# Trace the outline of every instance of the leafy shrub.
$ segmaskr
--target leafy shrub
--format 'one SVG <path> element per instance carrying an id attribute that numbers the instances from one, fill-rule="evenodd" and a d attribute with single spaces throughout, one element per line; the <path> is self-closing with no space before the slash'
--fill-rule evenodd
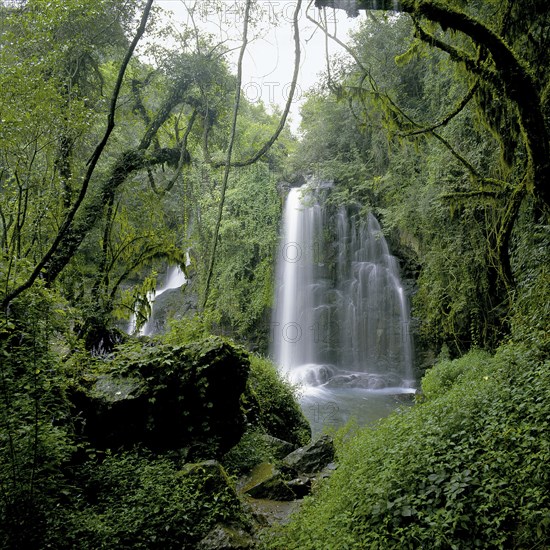
<path id="1" fill-rule="evenodd" d="M 196 341 L 208 336 L 207 321 L 201 317 L 197 315 L 191 317 L 185 317 L 181 319 L 171 319 L 169 322 L 169 331 L 162 336 L 162 341 L 169 344 L 180 345 Z"/>
<path id="2" fill-rule="evenodd" d="M 217 522 L 238 524 L 244 527 L 248 525 L 235 492 L 227 480 L 214 479 L 213 474 L 206 469 L 196 468 L 190 472 L 181 471 L 170 459 L 142 456 L 135 452 L 117 455 L 108 455 L 102 463 L 89 462 L 80 469 L 78 479 L 81 489 L 74 497 L 76 510 L 66 507 L 58 514 L 44 547 L 90 549 L 192 549 L 196 544 Z"/>
<path id="3" fill-rule="evenodd" d="M 489 353 L 479 350 L 473 350 L 468 355 L 453 361 L 449 360 L 439 362 L 434 367 L 427 371 L 422 381 L 422 390 L 425 397 L 431 399 L 441 396 L 451 389 L 454 384 L 461 381 L 463 377 L 474 371 L 476 376 L 480 373 L 480 369 L 484 369 L 490 362 L 491 357 Z M 473 363 L 477 368 L 472 369 Z"/>
<path id="4" fill-rule="evenodd" d="M 439 366 L 426 382 L 427 400 L 413 408 L 382 421 L 373 429 L 364 429 L 343 445 L 339 452 L 341 460 L 338 470 L 303 507 L 294 520 L 266 545 L 271 548 L 304 549 L 370 548 L 374 549 L 435 548 L 544 548 L 550 543 L 550 441 L 548 437 L 550 410 L 550 362 L 536 350 L 513 345 L 500 348 L 494 357 L 475 351 L 456 362 Z"/>
<path id="5" fill-rule="evenodd" d="M 262 429 L 254 427 L 246 432 L 242 437 L 239 443 L 235 446 L 224 456 L 223 461 L 224 466 L 230 473 L 241 474 L 251 470 L 255 466 L 264 462 L 274 462 L 274 456 L 270 446 L 263 437 L 264 433 Z"/>
<path id="6" fill-rule="evenodd" d="M 256 415 L 255 423 L 259 424 L 268 434 L 297 445 L 307 444 L 311 436 L 311 430 L 308 422 L 305 418 L 297 401 L 296 389 L 287 381 L 283 379 L 272 362 L 255 354 L 250 354 L 250 371 L 247 395 L 252 416 Z"/>

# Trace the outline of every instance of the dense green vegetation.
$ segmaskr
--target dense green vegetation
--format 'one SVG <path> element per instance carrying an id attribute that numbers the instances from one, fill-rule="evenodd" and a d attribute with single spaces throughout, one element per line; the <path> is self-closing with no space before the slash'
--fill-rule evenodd
<path id="1" fill-rule="evenodd" d="M 246 101 L 225 46 L 191 26 L 167 26 L 152 2 L 14 0 L 0 3 L 0 548 L 193 548 L 219 522 L 250 532 L 252 522 L 225 471 L 237 475 L 274 456 L 266 435 L 302 445 L 310 433 L 293 392 L 268 360 L 208 335 L 223 334 L 264 353 L 267 347 L 281 197 L 277 184 L 286 174 L 309 172 L 334 181 L 329 202 L 377 214 L 410 282 L 422 387 L 418 403 L 372 428 L 339 434 L 338 471 L 307 501 L 292 523 L 264 541 L 272 548 L 545 548 L 550 540 L 549 420 L 550 280 L 549 166 L 550 102 L 550 7 L 545 0 L 468 2 L 427 0 L 375 3 L 398 12 L 370 12 L 347 46 L 351 61 L 336 61 L 302 107 L 301 141 L 283 128 L 286 115 Z M 198 400 L 202 421 L 189 421 L 181 448 L 152 448 L 147 441 L 93 446 L 73 397 L 108 375 L 150 383 L 179 407 L 173 384 L 175 373 L 188 385 L 208 355 L 208 366 L 229 357 L 244 379 L 228 444 L 208 440 L 218 403 Z M 150 312 L 147 293 L 156 287 L 157 270 L 175 262 L 187 270 L 191 316 L 174 320 L 165 335 L 153 339 L 130 337 L 120 330 L 135 311 L 138 328 Z M 246 23 L 257 24 L 255 1 L 240 2 Z M 214 389 L 196 384 L 200 399 Z M 341 6 L 339 0 L 317 0 L 316 4 Z M 212 357 L 213 342 L 221 342 L 219 357 Z M 361 0 L 355 6 L 369 10 L 373 2 Z M 161 408 L 152 397 L 149 410 Z"/>
<path id="2" fill-rule="evenodd" d="M 233 159 L 244 167 L 231 169 L 208 303 L 193 319 L 174 326 L 162 344 L 131 341 L 118 330 L 135 310 L 138 328 L 148 314 L 147 292 L 156 287 L 156 271 L 167 263 L 184 264 L 187 251 L 192 259 L 187 269 L 197 295 L 202 296 L 213 238 L 237 80 L 229 67 L 227 48 L 195 30 L 166 26 L 152 3 L 78 0 L 63 2 L 28 1 L 0 3 L 0 374 L 0 546 L 4 548 L 193 547 L 217 521 L 250 527 L 229 478 L 210 486 L 211 471 L 185 473 L 179 456 L 137 449 L 96 449 L 80 436 L 81 412 L 74 404 L 75 387 L 87 387 L 100 372 L 162 367 L 186 360 L 174 350 L 215 330 L 242 339 L 251 335 L 251 347 L 266 346 L 266 316 L 271 300 L 273 247 L 276 240 L 280 205 L 274 182 L 295 139 L 284 128 L 275 146 L 248 162 L 277 131 L 281 114 L 268 114 L 263 104 L 252 105 L 241 97 Z M 282 434 L 301 444 L 310 434 L 292 393 L 265 359 L 255 358 L 241 410 L 250 410 L 249 432 Z M 207 447 L 192 460 L 212 458 Z M 174 369 L 164 369 L 168 381 Z M 235 469 L 243 467 L 233 456 Z"/>
<path id="3" fill-rule="evenodd" d="M 333 477 L 306 503 L 293 523 L 268 547 L 286 549 L 378 548 L 523 548 L 546 547 L 550 534 L 549 470 L 550 450 L 548 437 L 550 365 L 536 348 L 517 346 L 503 346 L 495 356 L 476 350 L 455 361 L 442 361 L 427 374 L 422 385 L 424 395 L 422 403 L 347 439 L 339 450 L 341 464 Z"/>
<path id="4" fill-rule="evenodd" d="M 229 520 L 246 528 L 250 521 L 242 511 L 238 498 L 229 480 L 219 480 L 224 472 L 199 466 L 184 470 L 172 460 L 142 453 L 129 452 L 115 455 L 107 455 L 100 463 L 92 462 L 85 464 L 77 471 L 78 489 L 74 488 L 56 512 L 47 514 L 41 527 L 45 531 L 41 534 L 36 527 L 32 531 L 43 536 L 32 541 L 11 539 L 6 548 L 24 547 L 25 543 L 35 543 L 36 547 L 96 549 L 101 548 L 196 548 L 196 544 L 217 522 Z"/>
<path id="5" fill-rule="evenodd" d="M 154 31 L 158 21 L 153 14 L 145 25 L 150 43 L 138 59 L 129 43 L 135 33 L 134 15 L 141 15 L 137 5 L 105 1 L 93 6 L 83 0 L 58 5 L 44 2 L 23 2 L 20 7 L 2 8 L 2 103 L 0 228 L 2 308 L 7 309 L 29 288 L 42 282 L 69 302 L 78 325 L 77 334 L 93 349 L 112 327 L 117 316 L 127 319 L 136 306 L 146 308 L 145 294 L 156 284 L 150 263 L 162 259 L 183 264 L 189 250 L 202 294 L 218 210 L 225 149 L 227 145 L 236 82 L 223 55 L 216 52 L 221 46 L 189 30 L 184 34 Z M 275 177 L 293 141 L 287 129 L 280 133 L 278 143 L 254 163 L 247 162 L 275 132 L 280 116 L 268 114 L 262 104 L 249 104 L 242 98 L 232 161 L 246 164 L 232 171 L 220 233 L 210 307 L 202 313 L 240 337 L 263 317 L 271 299 L 271 256 L 277 233 L 279 202 L 275 194 Z M 125 292 L 129 278 L 138 276 L 143 285 Z M 160 44 L 173 43 L 171 50 Z M 140 61 L 145 53 L 149 62 Z"/>
<path id="6" fill-rule="evenodd" d="M 11 363 L 3 362 L 3 370 L 17 375 L 22 390 L 16 392 L 4 375 L 4 398 L 9 400 L 10 410 L 2 406 L 2 451 L 0 458 L 2 489 L 0 512 L 1 548 L 193 548 L 219 522 L 249 531 L 253 521 L 236 494 L 234 478 L 230 478 L 218 463 L 203 462 L 216 457 L 230 473 L 243 473 L 262 460 L 274 460 L 272 451 L 265 441 L 265 436 L 280 437 L 297 445 L 309 442 L 310 429 L 298 406 L 293 388 L 281 379 L 272 363 L 216 338 L 203 339 L 195 331 L 189 344 L 180 333 L 174 345 L 175 332 L 169 332 L 164 338 L 146 342 L 132 340 L 117 347 L 114 354 L 94 358 L 84 351 L 63 362 L 55 362 L 55 355 L 27 358 L 14 352 L 9 355 Z M 231 366 L 242 373 L 241 381 L 200 377 L 201 372 L 225 359 L 223 349 L 230 353 Z M 33 360 L 34 371 L 28 375 L 16 369 Z M 131 398 L 116 397 L 130 387 L 137 388 Z M 108 411 L 118 404 L 117 417 Z M 243 383 L 244 392 L 234 386 Z"/>
<path id="7" fill-rule="evenodd" d="M 336 182 L 332 200 L 373 209 L 382 220 L 385 232 L 393 239 L 394 249 L 403 257 L 409 276 L 416 278 L 418 291 L 413 299 L 413 313 L 420 321 L 421 347 L 433 346 L 437 353 L 444 343 L 455 357 L 474 345 L 493 350 L 511 331 L 511 308 L 547 286 L 545 246 L 548 241 L 548 204 L 527 180 L 532 176 L 528 150 L 518 111 L 493 81 L 487 82 L 461 58 L 458 63 L 444 48 L 431 47 L 421 39 L 419 27 L 430 24 L 419 19 L 393 15 L 386 18 L 373 16 L 365 22 L 348 47 L 355 61 L 340 71 L 338 81 L 330 73 L 304 105 L 302 127 L 304 137 L 295 156 L 302 165 L 304 158 L 312 171 Z M 522 64 L 532 63 L 540 91 L 548 85 L 545 34 L 548 24 L 548 10 L 537 11 L 534 6 L 529 13 L 534 50 L 523 51 Z M 436 39 L 471 56 L 476 55 L 489 64 L 480 45 L 454 32 L 442 30 L 432 24 L 430 30 Z M 509 26 L 510 41 L 521 43 L 518 26 L 526 25 L 526 13 L 510 12 L 488 4 L 479 17 L 507 17 L 511 19 L 497 24 Z M 541 91 L 541 102 L 546 106 L 547 96 Z M 543 133 L 535 138 L 545 141 Z"/>

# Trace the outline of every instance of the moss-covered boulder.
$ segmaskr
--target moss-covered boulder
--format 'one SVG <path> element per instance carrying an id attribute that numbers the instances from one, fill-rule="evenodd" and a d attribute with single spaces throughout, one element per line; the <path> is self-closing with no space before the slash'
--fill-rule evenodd
<path id="1" fill-rule="evenodd" d="M 221 455 L 238 442 L 245 430 L 246 419 L 240 400 L 246 389 L 250 367 L 247 352 L 224 340 L 214 337 L 184 346 L 135 342 L 121 347 L 109 364 L 101 364 L 102 373 L 88 373 L 70 393 L 75 417 L 80 419 L 78 431 L 95 447 L 101 449 L 121 449 L 140 444 L 159 452 L 187 448 L 193 457 L 213 457 Z"/>

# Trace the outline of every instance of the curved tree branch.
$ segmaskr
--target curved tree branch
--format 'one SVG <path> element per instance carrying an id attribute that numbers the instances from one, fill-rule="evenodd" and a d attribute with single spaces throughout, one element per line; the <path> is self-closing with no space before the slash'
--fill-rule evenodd
<path id="1" fill-rule="evenodd" d="M 54 253 L 44 267 L 42 276 L 47 283 L 52 283 L 70 260 L 90 230 L 102 214 L 105 206 L 109 204 L 118 189 L 124 182 L 130 174 L 139 170 L 160 164 L 167 164 L 176 167 L 180 156 L 180 149 L 163 148 L 150 152 L 138 149 L 125 151 L 115 164 L 108 179 L 104 183 L 99 193 L 88 201 L 77 219 L 63 237 L 61 245 L 58 250 Z"/>
<path id="2" fill-rule="evenodd" d="M 425 133 L 430 133 L 439 128 L 445 126 L 463 110 L 473 97 L 479 88 L 479 81 L 476 81 L 455 109 L 438 122 L 429 127 L 424 128 L 417 130 L 400 134 L 402 137 L 409 137 Z"/>
<path id="3" fill-rule="evenodd" d="M 354 5 L 355 10 L 390 10 L 412 14 L 440 24 L 443 29 L 449 29 L 460 32 L 467 36 L 476 44 L 485 48 L 491 56 L 494 63 L 494 70 L 500 81 L 507 98 L 517 109 L 523 138 L 527 151 L 527 171 L 530 176 L 521 183 L 550 209 L 550 134 L 546 124 L 541 102 L 541 97 L 534 78 L 526 64 L 521 60 L 503 38 L 477 19 L 444 3 L 431 0 L 355 0 Z M 315 6 L 346 9 L 349 3 L 344 0 L 315 0 Z M 468 63 L 465 68 L 473 72 L 478 71 Z M 464 63 L 464 59 L 453 59 Z M 483 71 L 482 77 L 486 78 L 487 74 Z M 494 85 L 494 80 L 488 79 Z"/>
<path id="4" fill-rule="evenodd" d="M 448 140 L 433 130 L 428 131 L 432 135 L 446 147 L 449 151 L 468 171 L 475 180 L 483 184 L 495 185 L 502 188 L 510 186 L 507 182 L 491 178 L 483 177 L 471 163 L 464 157 L 450 144 Z M 421 133 L 426 131 L 421 125 L 416 122 L 407 114 L 386 94 L 384 96 L 395 112 L 404 118 L 412 125 L 421 129 Z"/>
<path id="5" fill-rule="evenodd" d="M 188 142 L 188 138 L 191 131 L 195 122 L 197 115 L 197 110 L 195 109 L 192 114 L 189 121 L 184 135 L 181 142 L 180 153 L 180 157 L 178 163 L 178 165 L 172 178 L 161 192 L 162 195 L 171 190 L 181 173 L 185 164 L 189 164 L 191 160 L 187 146 Z"/>
<path id="6" fill-rule="evenodd" d="M 83 180 L 79 195 L 71 208 L 68 212 L 65 219 L 60 228 L 56 237 L 48 250 L 36 266 L 25 282 L 6 294 L 1 303 L 1 309 L 6 309 L 12 300 L 31 287 L 40 275 L 45 267 L 52 259 L 58 250 L 64 238 L 71 227 L 76 215 L 86 196 L 92 176 L 103 153 L 115 125 L 116 106 L 127 68 L 139 41 L 145 32 L 146 26 L 154 0 L 147 0 L 138 29 L 125 55 L 120 67 L 114 89 L 112 94 L 105 133 L 87 163 L 88 168 Z"/>
<path id="7" fill-rule="evenodd" d="M 278 127 L 273 134 L 259 150 L 250 158 L 243 161 L 236 161 L 231 164 L 232 167 L 244 167 L 255 163 L 267 153 L 278 138 L 285 126 L 294 97 L 296 89 L 300 65 L 301 53 L 300 39 L 298 21 L 302 0 L 297 0 L 293 18 L 294 38 L 295 53 L 294 58 L 294 69 L 290 88 L 284 110 L 281 116 Z M 221 167 L 225 163 L 214 163 L 213 167 Z"/>

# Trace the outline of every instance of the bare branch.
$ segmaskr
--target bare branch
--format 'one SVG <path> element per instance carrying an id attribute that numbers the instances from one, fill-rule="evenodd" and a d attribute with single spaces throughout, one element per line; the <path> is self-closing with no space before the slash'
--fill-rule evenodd
<path id="1" fill-rule="evenodd" d="M 285 126 L 294 97 L 296 88 L 300 65 L 301 53 L 300 39 L 298 21 L 302 0 L 298 0 L 295 8 L 293 20 L 295 53 L 293 75 L 285 107 L 280 119 L 278 127 L 269 139 L 253 156 L 246 160 L 234 162 L 230 165 L 233 167 L 244 167 L 255 163 L 267 153 L 278 138 Z M 223 163 L 214 163 L 213 167 L 222 167 Z"/>

